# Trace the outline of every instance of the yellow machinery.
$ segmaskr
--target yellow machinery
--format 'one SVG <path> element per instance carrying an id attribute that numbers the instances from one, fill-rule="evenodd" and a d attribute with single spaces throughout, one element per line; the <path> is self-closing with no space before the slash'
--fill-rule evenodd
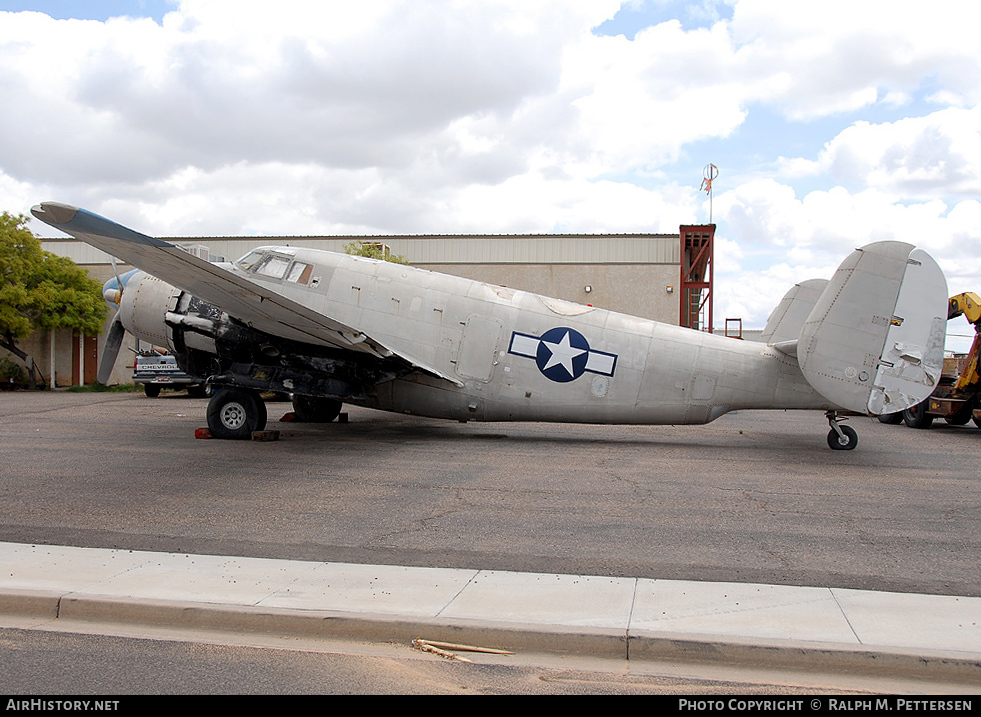
<path id="1" fill-rule="evenodd" d="M 948 312 L 948 320 L 963 314 L 975 328 L 976 334 L 970 351 L 965 359 L 966 365 L 959 367 L 955 390 L 965 390 L 972 386 L 977 386 L 981 378 L 978 371 L 979 345 L 981 341 L 981 299 L 975 293 L 965 292 L 949 299 Z"/>
<path id="2" fill-rule="evenodd" d="M 928 428 L 936 417 L 942 417 L 950 424 L 963 425 L 973 419 L 976 425 L 981 426 L 981 377 L 978 364 L 981 347 L 981 297 L 970 291 L 950 297 L 948 304 L 948 321 L 962 315 L 974 326 L 976 334 L 969 353 L 963 357 L 945 358 L 941 381 L 931 397 L 914 407 L 892 416 L 883 416 L 884 422 L 898 423 L 901 419 L 909 426 L 917 428 Z"/>

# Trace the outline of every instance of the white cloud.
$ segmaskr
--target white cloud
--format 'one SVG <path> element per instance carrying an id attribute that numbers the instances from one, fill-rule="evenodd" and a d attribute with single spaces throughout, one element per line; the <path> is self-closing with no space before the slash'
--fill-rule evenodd
<path id="1" fill-rule="evenodd" d="M 405 167 L 429 146 L 438 151 L 448 125 L 472 114 L 507 118 L 534 96 L 553 92 L 560 79 L 562 46 L 604 17 L 603 3 L 416 3 L 391 1 L 353 12 L 351 3 L 288 3 L 282 4 L 186 2 L 160 26 L 148 20 L 117 19 L 109 22 L 54 21 L 35 14 L 6 16 L 7 36 L 0 44 L 0 54 L 13 98 L 0 113 L 4 126 L 13 128 L 0 143 L 5 168 L 23 175 L 116 180 L 167 174 L 184 165 L 213 168 L 242 161 L 313 161 L 348 167 L 382 166 Z M 531 29 L 547 31 L 528 38 Z"/>
<path id="2" fill-rule="evenodd" d="M 574 132 L 582 149 L 583 174 L 596 174 L 602 171 L 658 166 L 676 159 L 684 144 L 708 137 L 725 137 L 745 119 L 745 92 L 727 70 L 733 64 L 732 47 L 723 23 L 712 28 L 686 32 L 673 20 L 638 33 L 634 42 L 618 37 L 584 37 L 574 50 L 569 51 L 562 82 L 581 118 Z"/>
<path id="3" fill-rule="evenodd" d="M 839 262 L 854 249 L 871 242 L 888 240 L 903 241 L 925 249 L 937 258 L 948 279 L 950 294 L 981 288 L 981 259 L 976 259 L 981 243 L 981 202 L 966 199 L 949 207 L 941 199 L 907 204 L 898 202 L 896 196 L 870 189 L 854 194 L 839 186 L 829 191 L 813 191 L 799 199 L 792 188 L 767 179 L 748 183 L 716 197 L 716 213 L 725 223 L 726 238 L 738 243 L 744 254 L 739 271 L 718 272 L 719 317 L 737 311 L 747 327 L 763 327 L 770 310 L 794 283 L 811 278 L 830 278 Z"/>
<path id="4" fill-rule="evenodd" d="M 981 105 L 970 109 L 949 108 L 926 116 L 902 119 L 895 122 L 875 124 L 860 122 L 846 129 L 828 143 L 818 162 L 818 166 L 838 180 L 895 192 L 907 197 L 942 196 L 952 194 L 978 194 L 981 190 Z"/>
<path id="5" fill-rule="evenodd" d="M 616 0 L 464 0 L 276 3 L 185 0 L 158 25 L 150 20 L 56 21 L 37 13 L 3 14 L 0 23 L 0 206 L 19 212 L 46 198 L 79 204 L 154 234 L 601 231 L 669 231 L 704 214 L 695 182 L 686 187 L 671 171 L 697 173 L 706 161 L 691 158 L 707 144 L 735 136 L 758 110 L 764 124 L 757 144 L 731 147 L 734 167 L 724 167 L 731 188 L 714 198 L 719 226 L 717 307 L 734 300 L 750 326 L 762 321 L 792 282 L 828 274 L 855 245 L 890 237 L 926 246 L 964 289 L 981 289 L 981 267 L 974 259 L 981 210 L 974 200 L 981 174 L 981 51 L 972 37 L 971 3 L 737 1 L 729 21 L 712 0 L 638 32 L 634 39 L 595 36 L 589 31 L 617 12 Z M 798 135 L 823 151 L 789 150 Z M 632 5 L 666 12 L 679 5 L 660 1 Z M 825 120 L 848 111 L 848 127 Z M 780 170 L 761 180 L 761 166 Z M 948 105 L 931 112 L 926 101 Z"/>
<path id="6" fill-rule="evenodd" d="M 618 2 L 519 2 L 515 0 L 416 3 L 398 0 L 354 4 L 343 2 L 234 3 L 186 0 L 162 22 L 118 18 L 107 22 L 55 21 L 36 13 L 7 14 L 0 35 L 0 59 L 8 101 L 0 110 L 3 171 L 25 181 L 111 186 L 161 181 L 191 165 L 209 173 L 243 163 L 307 165 L 400 173 L 422 194 L 445 183 L 497 184 L 544 168 L 530 164 L 533 157 L 549 159 L 552 176 L 588 179 L 643 169 L 648 172 L 680 158 L 685 147 L 701 139 L 727 137 L 743 122 L 753 103 L 771 103 L 795 115 L 820 114 L 873 101 L 881 84 L 885 103 L 899 105 L 924 77 L 942 74 L 952 61 L 969 74 L 978 57 L 972 45 L 939 44 L 931 21 L 922 29 L 910 20 L 913 6 L 889 4 L 888 21 L 875 22 L 875 13 L 852 12 L 844 25 L 828 7 L 744 0 L 736 5 L 733 19 L 686 31 L 674 20 L 640 31 L 635 38 L 593 36 L 589 30 L 614 14 Z M 956 92 L 971 84 L 960 77 L 943 91 Z M 716 3 L 706 3 L 699 13 L 716 16 Z"/>
<path id="7" fill-rule="evenodd" d="M 29 208 L 36 203 L 39 186 L 31 183 L 20 181 L 0 171 L 0 198 L 2 202 L 0 206 L 0 212 L 5 211 L 13 215 L 21 214 L 26 215 L 33 223 L 33 219 L 29 213 Z"/>
<path id="8" fill-rule="evenodd" d="M 961 103 L 972 105 L 981 102 L 981 52 L 975 37 L 973 2 L 947 0 L 928 4 L 911 0 L 832 0 L 792 3 L 779 0 L 742 0 L 737 3 L 731 25 L 733 37 L 748 65 L 788 73 L 794 80 L 761 99 L 780 104 L 790 116 L 798 118 L 817 117 L 868 106 L 881 99 L 891 104 L 929 82 L 941 84 L 949 97 L 957 97 Z"/>

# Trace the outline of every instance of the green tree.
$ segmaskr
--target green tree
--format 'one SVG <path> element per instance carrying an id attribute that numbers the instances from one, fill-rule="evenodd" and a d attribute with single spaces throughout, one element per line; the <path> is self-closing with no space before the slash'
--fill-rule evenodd
<path id="1" fill-rule="evenodd" d="M 101 331 L 107 308 L 102 298 L 100 284 L 70 260 L 42 250 L 40 241 L 27 227 L 27 217 L 1 212 L 0 217 L 0 346 L 24 361 L 27 366 L 29 388 L 44 386 L 44 380 L 35 364 L 16 343 L 38 330 L 70 329 L 84 334 L 95 335 Z"/>
<path id="2" fill-rule="evenodd" d="M 385 244 L 378 242 L 371 242 L 358 240 L 344 246 L 344 251 L 346 254 L 382 260 L 404 265 L 408 265 L 409 261 L 403 255 L 396 255 L 391 253 L 391 249 Z"/>

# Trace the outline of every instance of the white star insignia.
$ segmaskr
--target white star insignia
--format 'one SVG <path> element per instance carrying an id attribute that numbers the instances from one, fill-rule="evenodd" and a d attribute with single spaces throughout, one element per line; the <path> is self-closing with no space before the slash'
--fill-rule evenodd
<path id="1" fill-rule="evenodd" d="M 570 335 L 568 330 L 558 344 L 544 341 L 540 342 L 545 345 L 551 353 L 550 357 L 543 370 L 547 370 L 552 367 L 561 364 L 570 376 L 574 376 L 573 359 L 587 352 L 586 349 L 572 347 L 570 343 Z"/>

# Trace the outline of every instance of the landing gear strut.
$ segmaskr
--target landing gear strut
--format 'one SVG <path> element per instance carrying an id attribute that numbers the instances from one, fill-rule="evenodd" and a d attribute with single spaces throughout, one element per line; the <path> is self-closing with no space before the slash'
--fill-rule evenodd
<path id="1" fill-rule="evenodd" d="M 835 411 L 829 411 L 825 414 L 828 419 L 831 429 L 827 437 L 828 446 L 833 450 L 853 450 L 856 446 L 858 442 L 858 437 L 856 431 L 850 427 L 843 424 Z"/>
<path id="2" fill-rule="evenodd" d="M 226 387 L 221 389 L 210 399 L 207 412 L 208 426 L 213 438 L 249 440 L 253 431 L 260 431 L 265 428 L 267 417 L 265 405 L 258 392 L 251 389 L 232 387 Z"/>

